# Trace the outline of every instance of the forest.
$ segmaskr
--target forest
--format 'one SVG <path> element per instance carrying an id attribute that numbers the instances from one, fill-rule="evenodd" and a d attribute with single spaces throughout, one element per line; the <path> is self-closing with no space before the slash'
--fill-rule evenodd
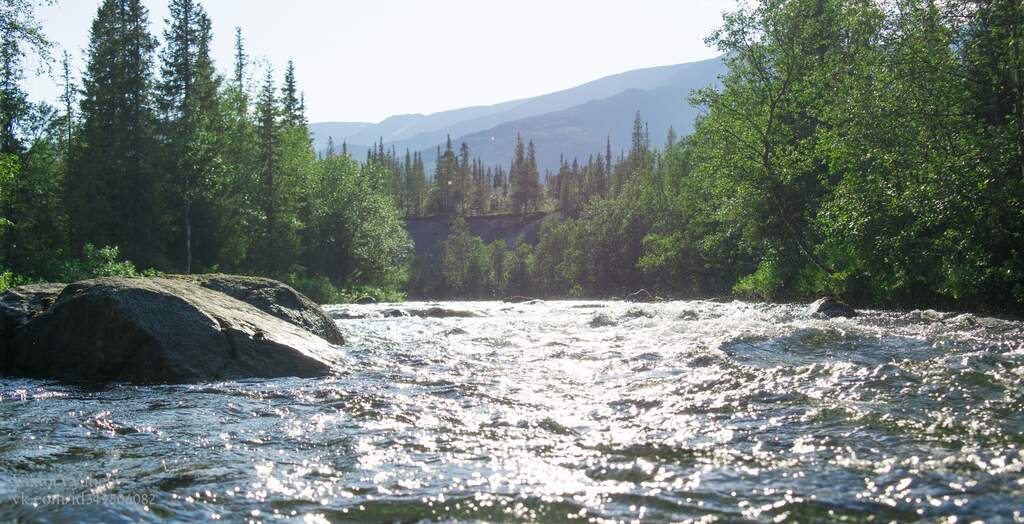
<path id="1" fill-rule="evenodd" d="M 408 239 L 388 187 L 389 176 L 379 164 L 361 164 L 346 156 L 316 157 L 311 147 L 303 100 L 292 63 L 286 65 L 283 84 L 277 86 L 271 66 L 257 79 L 240 29 L 236 32 L 233 71 L 227 75 L 218 72 L 210 56 L 211 22 L 199 1 L 172 0 L 161 47 L 151 31 L 147 11 L 140 0 L 103 0 L 94 18 L 80 86 L 73 81 L 70 56 L 65 53 L 57 74 L 62 90 L 59 108 L 29 101 L 21 86 L 29 54 L 46 64 L 55 45 L 40 31 L 33 0 L 3 0 L 0 58 L 4 72 L 0 93 L 3 159 L 0 184 L 3 225 L 0 253 L 6 286 L 32 280 L 70 281 L 93 275 L 137 274 L 136 268 L 153 268 L 147 272 L 231 272 L 272 276 L 288 281 L 321 301 L 345 300 L 344 289 L 356 294 L 367 285 L 376 293 L 399 289 L 408 254 Z"/>
<path id="2" fill-rule="evenodd" d="M 288 281 L 320 302 L 346 300 L 359 294 L 482 299 L 519 295 L 547 297 L 615 297 L 642 287 L 668 298 L 733 296 L 782 302 L 830 294 L 867 307 L 940 307 L 1019 313 L 1024 306 L 1024 8 L 1018 0 L 757 0 L 730 11 L 706 42 L 721 52 L 729 69 L 716 86 L 679 96 L 702 110 L 691 135 L 651 138 L 639 113 L 628 149 L 607 148 L 586 159 L 564 159 L 557 173 L 538 174 L 533 141 L 520 136 L 510 166 L 486 166 L 464 145 L 442 144 L 429 174 L 422 153 L 389 150 L 382 140 L 360 162 L 332 143 L 324 153 L 313 151 L 294 69 L 289 63 L 281 86 L 268 68 L 256 82 L 240 30 L 232 74 L 219 73 L 209 56 L 210 20 L 196 0 L 173 0 L 161 49 L 139 0 L 104 0 L 93 22 L 82 85 L 75 85 L 64 56 L 60 108 L 28 101 L 20 85 L 28 55 L 48 57 L 53 44 L 40 32 L 31 0 L 3 0 L 0 203 L 3 220 L 0 256 L 6 286 L 29 280 L 64 280 L 109 273 L 224 271 L 272 276 Z M 547 212 L 537 243 L 485 243 L 466 229 L 465 216 Z M 435 259 L 415 260 L 402 221 L 408 217 L 450 216 L 450 233 Z"/>

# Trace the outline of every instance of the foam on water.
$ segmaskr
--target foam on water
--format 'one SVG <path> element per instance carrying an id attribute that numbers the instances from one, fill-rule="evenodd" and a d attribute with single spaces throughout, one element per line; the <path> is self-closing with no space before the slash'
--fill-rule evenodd
<path id="1" fill-rule="evenodd" d="M 344 350 L 352 368 L 339 377 L 150 387 L 114 386 L 98 390 L 19 380 L 0 380 L 0 519 L 123 521 L 158 518 L 287 521 L 501 520 L 505 521 L 736 520 L 967 520 L 1024 521 L 1024 324 L 969 315 L 869 312 L 855 319 L 811 320 L 796 306 L 691 301 L 656 304 L 602 302 L 458 303 L 328 307 L 351 342 Z M 422 314 L 433 306 L 473 317 L 389 317 L 389 308 Z"/>

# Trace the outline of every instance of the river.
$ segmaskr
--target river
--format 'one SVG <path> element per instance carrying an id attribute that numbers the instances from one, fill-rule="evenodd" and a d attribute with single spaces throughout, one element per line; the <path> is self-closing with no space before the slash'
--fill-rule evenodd
<path id="1" fill-rule="evenodd" d="M 333 378 L 264 380 L 171 386 L 85 388 L 39 381 L 0 379 L 0 520 L 123 522 L 160 519 L 288 522 L 462 520 L 519 521 L 836 521 L 896 520 L 1024 522 L 1024 324 L 967 314 L 868 312 L 854 319 L 821 320 L 805 317 L 801 306 L 692 301 L 657 304 L 558 301 L 537 303 L 447 302 L 436 305 L 471 318 L 384 317 L 386 309 L 423 310 L 433 304 L 328 306 L 351 343 L 342 350 L 343 371 Z"/>

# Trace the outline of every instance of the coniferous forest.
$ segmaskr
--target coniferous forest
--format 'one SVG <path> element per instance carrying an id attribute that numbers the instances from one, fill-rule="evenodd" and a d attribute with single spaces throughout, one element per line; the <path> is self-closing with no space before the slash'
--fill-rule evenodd
<path id="1" fill-rule="evenodd" d="M 0 254 L 6 286 L 29 280 L 71 280 L 97 274 L 224 271 L 281 277 L 320 301 L 343 300 L 363 293 L 465 298 L 618 296 L 641 287 L 670 298 L 733 295 L 764 300 L 793 300 L 832 293 L 860 305 L 1020 311 L 1024 306 L 1024 9 L 1018 0 L 880 0 L 758 0 L 730 12 L 707 42 L 721 52 L 729 70 L 716 87 L 678 95 L 703 110 L 690 136 L 652 137 L 637 113 L 631 144 L 611 144 L 587 158 L 565 158 L 557 172 L 539 174 L 532 137 L 520 136 L 510 166 L 487 166 L 463 144 L 441 143 L 431 166 L 419 152 L 396 152 L 381 141 L 362 159 L 353 159 L 344 143 L 317 153 L 311 145 L 297 71 L 287 63 L 281 85 L 269 67 L 256 79 L 242 31 L 236 34 L 236 60 L 227 71 L 210 59 L 211 24 L 199 1 L 172 0 L 160 46 L 141 0 L 104 0 L 96 15 L 80 83 L 73 79 L 70 56 L 52 57 L 53 44 L 39 29 L 32 0 L 2 0 L 0 112 L 0 203 L 3 221 Z M 465 217 L 492 214 L 528 215 L 546 212 L 537 243 L 485 242 L 469 233 Z M 436 258 L 416 260 L 402 220 L 425 216 L 450 216 L 450 231 Z M 60 64 L 55 74 L 64 92 L 57 107 L 29 100 L 22 87 L 30 55 Z"/>

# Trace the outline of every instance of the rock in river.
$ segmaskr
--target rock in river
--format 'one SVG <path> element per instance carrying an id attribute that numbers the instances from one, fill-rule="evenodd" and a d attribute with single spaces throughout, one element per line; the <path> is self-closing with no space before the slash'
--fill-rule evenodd
<path id="1" fill-rule="evenodd" d="M 289 286 L 275 280 L 265 278 L 220 274 L 176 276 L 196 283 L 206 288 L 221 292 L 251 305 L 264 312 L 286 321 L 313 333 L 333 344 L 344 344 L 343 336 L 332 319 L 315 303 Z"/>
<path id="2" fill-rule="evenodd" d="M 313 376 L 328 374 L 341 355 L 337 348 L 312 332 L 221 291 L 205 287 L 193 277 L 170 278 L 103 278 L 78 282 L 65 287 L 52 306 L 15 330 L 5 342 L 8 352 L 8 373 L 19 376 L 93 382 L 122 381 L 142 383 L 179 383 L 260 377 Z"/>
<path id="3" fill-rule="evenodd" d="M 21 328 L 52 305 L 66 284 L 47 283 L 22 286 L 9 289 L 0 294 L 0 375 L 2 375 L 10 364 L 11 354 L 8 350 L 7 342 L 17 330 Z"/>
<path id="4" fill-rule="evenodd" d="M 523 303 L 530 302 L 538 300 L 530 297 L 521 296 L 513 296 L 502 299 L 502 302 L 509 303 Z"/>
<path id="5" fill-rule="evenodd" d="M 8 334 L 28 323 L 32 318 L 41 313 L 53 304 L 60 293 L 67 285 L 62 283 L 46 283 L 21 286 L 9 289 L 0 294 L 0 335 L 0 341 L 8 339 Z"/>
<path id="6" fill-rule="evenodd" d="M 473 312 L 469 311 L 456 310 L 439 307 L 431 307 L 426 309 L 410 310 L 407 312 L 412 316 L 426 318 L 469 318 L 478 317 L 479 315 Z"/>
<path id="7" fill-rule="evenodd" d="M 857 312 L 850 306 L 832 297 L 823 297 L 810 305 L 807 309 L 807 314 L 811 316 L 816 316 L 828 318 L 843 317 L 853 317 L 857 316 Z"/>
<path id="8" fill-rule="evenodd" d="M 648 291 L 644 289 L 640 289 L 624 297 L 624 301 L 629 302 L 642 302 L 647 303 L 656 301 L 656 298 Z"/>

